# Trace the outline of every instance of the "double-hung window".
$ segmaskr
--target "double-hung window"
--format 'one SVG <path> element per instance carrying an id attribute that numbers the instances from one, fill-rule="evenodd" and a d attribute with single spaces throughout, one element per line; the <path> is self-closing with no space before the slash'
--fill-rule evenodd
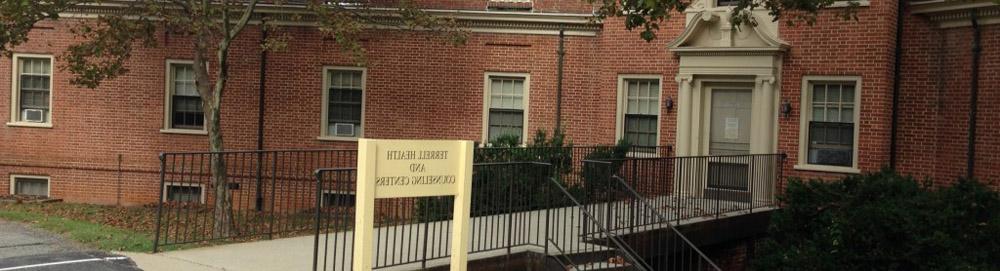
<path id="1" fill-rule="evenodd" d="M 52 58 L 47 56 L 14 55 L 14 73 L 13 82 L 11 122 L 29 126 L 51 126 L 52 66 Z"/>
<path id="2" fill-rule="evenodd" d="M 621 77 L 619 83 L 620 87 L 619 94 L 619 138 L 624 140 L 634 146 L 641 147 L 653 147 L 658 145 L 660 91 L 661 93 L 660 78 L 640 77 Z"/>
<path id="3" fill-rule="evenodd" d="M 326 88 L 325 92 L 323 134 L 320 138 L 337 139 L 355 139 L 361 137 L 363 133 L 364 91 L 364 70 L 351 68 L 327 68 L 326 73 Z"/>
<path id="4" fill-rule="evenodd" d="M 487 76 L 486 103 L 486 118 L 485 122 L 486 132 L 485 142 L 490 142 L 504 136 L 516 136 L 519 144 L 525 142 L 527 117 L 526 111 L 527 105 L 527 75 L 514 75 L 496 74 Z"/>
<path id="5" fill-rule="evenodd" d="M 194 130 L 203 131 L 205 118 L 202 101 L 195 84 L 195 76 L 192 63 L 176 62 L 172 62 L 168 64 L 169 69 L 168 80 L 168 99 L 167 103 L 168 107 L 167 122 L 166 129 L 179 130 Z"/>
<path id="6" fill-rule="evenodd" d="M 817 80 L 811 80 L 806 78 L 803 104 L 804 152 L 804 164 L 811 165 L 850 168 L 856 167 L 857 147 L 857 131 L 859 91 L 860 79 L 848 80 L 844 78 L 821 78 Z"/>

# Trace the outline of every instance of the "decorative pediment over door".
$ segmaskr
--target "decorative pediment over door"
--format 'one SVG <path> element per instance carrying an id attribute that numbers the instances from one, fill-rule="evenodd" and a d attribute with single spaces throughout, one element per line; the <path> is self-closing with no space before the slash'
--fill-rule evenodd
<path id="1" fill-rule="evenodd" d="M 732 25 L 725 14 L 711 11 L 703 11 L 693 15 L 683 33 L 675 40 L 668 45 L 669 49 L 679 55 L 769 55 L 780 54 L 786 51 L 790 46 L 768 30 L 763 27 L 755 27 L 746 25 L 741 27 L 736 27 Z M 770 20 L 765 18 L 758 18 L 758 20 Z"/>

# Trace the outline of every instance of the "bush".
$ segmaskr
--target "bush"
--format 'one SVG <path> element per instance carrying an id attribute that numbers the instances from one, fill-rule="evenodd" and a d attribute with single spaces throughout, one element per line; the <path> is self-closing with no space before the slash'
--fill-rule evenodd
<path id="1" fill-rule="evenodd" d="M 1000 194 L 973 180 L 961 180 L 951 187 L 935 189 L 890 171 L 884 171 L 867 175 L 850 177 L 834 182 L 792 180 L 781 200 L 784 206 L 772 218 L 769 238 L 764 241 L 753 263 L 755 270 L 1000 270 Z"/>

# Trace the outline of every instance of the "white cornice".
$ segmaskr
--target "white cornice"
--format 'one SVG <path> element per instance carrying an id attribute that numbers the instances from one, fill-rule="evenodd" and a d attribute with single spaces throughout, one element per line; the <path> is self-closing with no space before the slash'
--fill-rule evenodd
<path id="1" fill-rule="evenodd" d="M 927 1 L 911 2 L 911 9 L 913 14 L 923 15 L 943 28 L 966 27 L 971 25 L 972 13 L 975 12 L 979 24 L 983 25 L 994 24 L 1000 24 L 1000 5 L 990 0 L 931 0 Z"/>
<path id="2" fill-rule="evenodd" d="M 589 14 L 555 13 L 542 13 L 487 11 L 427 9 L 425 11 L 432 15 L 457 19 L 462 27 L 472 32 L 489 33 L 509 33 L 524 34 L 557 35 L 560 29 L 565 30 L 565 35 L 576 36 L 595 36 L 602 28 L 602 23 Z M 315 26 L 314 20 L 308 18 L 311 13 L 303 6 L 286 6 L 262 5 L 257 8 L 257 12 L 250 22 L 255 24 L 259 23 L 261 18 L 266 17 L 277 25 L 294 26 Z M 63 17 L 84 18 L 92 18 L 106 14 L 114 14 L 125 15 L 125 2 L 119 1 L 108 1 L 102 3 L 75 7 L 63 13 Z M 373 20 L 388 23 L 399 19 L 391 15 L 393 9 L 383 8 L 373 8 L 362 11 L 372 13 Z"/>

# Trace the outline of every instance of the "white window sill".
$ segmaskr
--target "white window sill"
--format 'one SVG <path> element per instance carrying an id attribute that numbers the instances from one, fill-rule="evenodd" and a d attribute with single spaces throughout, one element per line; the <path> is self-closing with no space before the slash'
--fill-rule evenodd
<path id="1" fill-rule="evenodd" d="M 321 141 L 338 141 L 351 142 L 355 142 L 359 141 L 357 137 L 346 137 L 326 136 L 320 136 L 316 138 Z"/>
<path id="2" fill-rule="evenodd" d="M 43 123 L 23 122 L 9 122 L 5 125 L 12 127 L 20 127 L 39 128 L 53 128 L 52 123 Z"/>
<path id="3" fill-rule="evenodd" d="M 166 134 L 174 134 L 193 135 L 208 135 L 208 132 L 204 130 L 182 129 L 161 129 L 160 132 Z"/>
<path id="4" fill-rule="evenodd" d="M 823 165 L 799 164 L 794 165 L 793 169 L 798 170 L 808 171 L 829 172 L 836 173 L 859 174 L 862 172 L 858 169 L 853 167 L 827 166 Z"/>

